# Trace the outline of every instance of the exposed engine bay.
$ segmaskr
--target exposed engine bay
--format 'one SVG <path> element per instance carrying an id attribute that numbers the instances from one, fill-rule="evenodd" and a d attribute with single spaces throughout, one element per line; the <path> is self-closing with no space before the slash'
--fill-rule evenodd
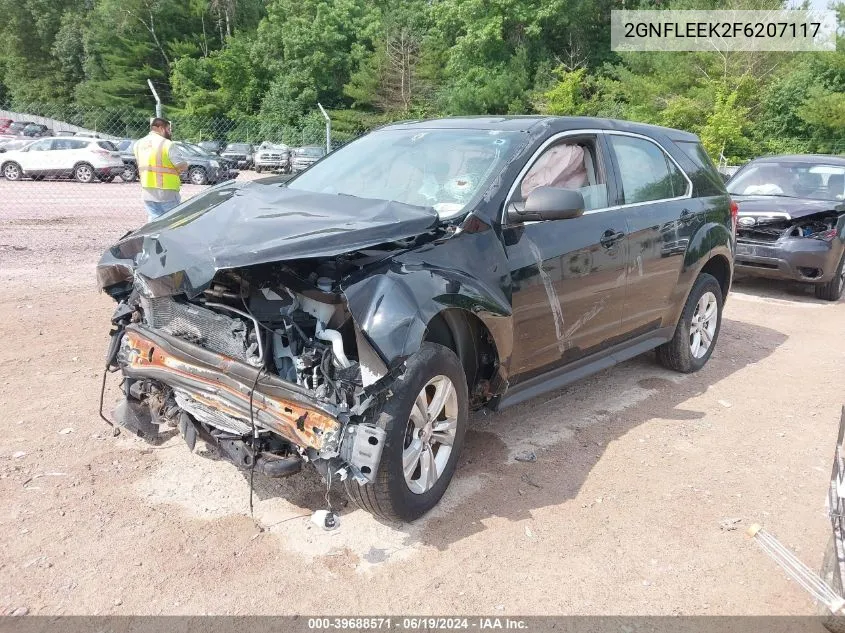
<path id="1" fill-rule="evenodd" d="M 192 449 L 199 438 L 237 465 L 277 477 L 297 473 L 304 462 L 313 462 L 326 479 L 351 477 L 363 484 L 375 477 L 384 440 L 384 431 L 370 422 L 368 413 L 387 396 L 387 387 L 394 377 L 358 331 L 338 287 L 342 276 L 385 253 L 376 249 L 339 257 L 218 271 L 209 287 L 191 301 L 185 295 L 162 292 L 153 281 L 135 272 L 131 293 L 120 302 L 114 318 L 112 364 L 123 370 L 125 400 L 115 412 L 121 424 L 153 442 L 163 429 L 177 428 Z"/>
<path id="2" fill-rule="evenodd" d="M 766 242 L 774 242 L 784 238 L 807 238 L 827 240 L 832 239 L 837 235 L 837 224 L 842 214 L 835 212 L 826 212 L 793 219 L 786 214 L 753 216 L 749 215 L 741 216 L 738 221 L 737 234 L 738 238 L 742 240 Z"/>

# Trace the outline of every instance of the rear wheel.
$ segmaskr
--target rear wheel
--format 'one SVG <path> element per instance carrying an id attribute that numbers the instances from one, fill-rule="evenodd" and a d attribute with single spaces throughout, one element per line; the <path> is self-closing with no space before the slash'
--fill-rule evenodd
<path id="1" fill-rule="evenodd" d="M 657 360 L 666 367 L 684 373 L 690 373 L 701 369 L 707 362 L 715 347 L 721 324 L 723 299 L 720 285 L 714 277 L 706 273 L 701 273 L 697 279 L 690 293 L 672 339 L 657 348 Z"/>
<path id="2" fill-rule="evenodd" d="M 345 481 L 346 493 L 360 507 L 381 518 L 394 521 L 413 521 L 432 509 L 442 497 L 454 473 L 465 436 L 468 413 L 468 395 L 465 375 L 459 359 L 451 350 L 443 346 L 427 342 L 408 360 L 404 374 L 391 387 L 392 394 L 376 417 L 375 422 L 387 432 L 378 472 L 373 483 L 361 486 L 351 479 Z"/>
<path id="3" fill-rule="evenodd" d="M 14 181 L 20 180 L 22 177 L 22 171 L 20 167 L 17 163 L 13 162 L 3 164 L 3 175 L 7 180 Z"/>
<path id="4" fill-rule="evenodd" d="M 89 183 L 93 181 L 95 177 L 95 173 L 93 167 L 86 163 L 81 163 L 74 168 L 74 176 L 77 181 L 81 183 Z"/>
<path id="5" fill-rule="evenodd" d="M 819 284 L 815 286 L 815 293 L 817 298 L 830 301 L 838 301 L 845 290 L 845 253 L 843 253 L 833 278 L 827 284 Z"/>
<path id="6" fill-rule="evenodd" d="M 208 179 L 206 171 L 201 167 L 195 167 L 190 169 L 189 174 L 189 179 L 192 184 L 197 185 L 204 185 L 208 183 Z"/>

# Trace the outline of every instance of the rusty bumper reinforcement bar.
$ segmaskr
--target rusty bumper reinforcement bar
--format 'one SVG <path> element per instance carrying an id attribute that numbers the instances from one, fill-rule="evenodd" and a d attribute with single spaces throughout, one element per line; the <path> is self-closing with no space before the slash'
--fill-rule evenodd
<path id="1" fill-rule="evenodd" d="M 139 325 L 130 325 L 126 328 L 118 359 L 125 375 L 134 379 L 152 379 L 186 392 L 197 401 L 248 423 L 250 419 L 250 394 L 259 369 L 223 355 L 212 352 L 193 344 Z M 296 445 L 321 451 L 336 451 L 343 427 L 332 407 L 316 402 L 307 390 L 264 372 L 253 394 L 252 410 L 256 425 L 271 430 Z"/>

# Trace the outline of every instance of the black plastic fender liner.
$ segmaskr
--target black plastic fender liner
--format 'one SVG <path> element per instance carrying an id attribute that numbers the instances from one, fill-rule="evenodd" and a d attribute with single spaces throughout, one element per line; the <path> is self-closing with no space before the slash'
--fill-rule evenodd
<path id="1" fill-rule="evenodd" d="M 152 416 L 149 406 L 143 402 L 128 398 L 124 398 L 117 406 L 112 414 L 119 424 L 139 437 L 155 445 L 160 439 L 159 430 L 157 425 L 152 423 Z"/>

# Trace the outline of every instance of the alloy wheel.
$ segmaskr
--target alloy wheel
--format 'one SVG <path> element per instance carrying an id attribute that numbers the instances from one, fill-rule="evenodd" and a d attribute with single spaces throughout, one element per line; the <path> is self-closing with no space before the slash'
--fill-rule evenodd
<path id="1" fill-rule="evenodd" d="M 93 178 L 93 170 L 87 165 L 81 165 L 77 167 L 75 174 L 77 179 L 77 180 L 81 182 L 86 183 L 90 182 Z"/>
<path id="2" fill-rule="evenodd" d="M 457 392 L 451 380 L 447 376 L 440 375 L 431 379 L 418 394 L 413 406 L 406 429 L 402 462 L 405 480 L 408 487 L 414 494 L 422 494 L 432 489 L 445 469 L 451 453 L 457 431 L 458 409 Z"/>
<path id="3" fill-rule="evenodd" d="M 17 165 L 13 163 L 9 163 L 11 164 L 6 165 L 3 172 L 6 179 L 11 180 L 15 180 L 19 179 L 20 175 L 20 171 Z"/>
<path id="4" fill-rule="evenodd" d="M 711 292 L 705 292 L 697 303 L 690 323 L 690 347 L 692 355 L 696 358 L 701 358 L 706 355 L 712 344 L 718 323 L 718 304 L 715 295 Z"/>

